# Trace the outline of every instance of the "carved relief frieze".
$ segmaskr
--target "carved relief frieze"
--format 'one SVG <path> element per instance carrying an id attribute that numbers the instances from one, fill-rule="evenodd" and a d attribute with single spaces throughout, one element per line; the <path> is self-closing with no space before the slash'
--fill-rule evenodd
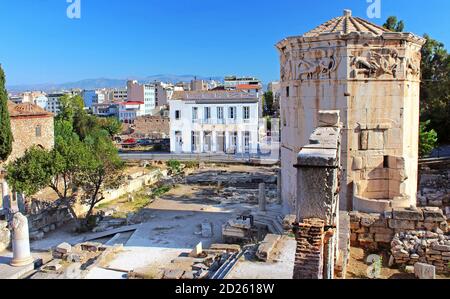
<path id="1" fill-rule="evenodd" d="M 291 53 L 287 52 L 281 54 L 281 81 L 296 80 L 330 79 L 331 79 L 331 74 L 335 72 L 341 60 L 336 57 L 334 48 L 319 48 L 317 49 L 313 49 L 306 51 L 296 51 Z"/>
<path id="2" fill-rule="evenodd" d="M 409 58 L 407 58 L 406 63 L 406 75 L 407 79 L 420 79 L 420 72 L 421 56 L 420 52 L 416 52 Z"/>
<path id="3" fill-rule="evenodd" d="M 370 49 L 362 51 L 359 55 L 357 54 L 350 58 L 351 78 L 373 78 L 382 79 L 397 78 L 400 66 L 402 60 L 399 56 L 398 51 L 394 48 L 381 48 L 379 49 Z"/>

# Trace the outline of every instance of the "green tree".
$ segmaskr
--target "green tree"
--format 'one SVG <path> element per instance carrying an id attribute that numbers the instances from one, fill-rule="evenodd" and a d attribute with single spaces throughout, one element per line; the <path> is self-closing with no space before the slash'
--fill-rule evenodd
<path id="1" fill-rule="evenodd" d="M 420 91 L 421 103 L 421 119 L 424 123 L 429 120 L 429 128 L 434 129 L 437 133 L 441 143 L 450 143 L 450 133 L 448 129 L 450 126 L 450 56 L 442 43 L 436 40 L 432 39 L 429 35 L 425 34 L 426 43 L 422 49 L 422 59 L 421 64 L 422 74 L 421 93 Z"/>
<path id="2" fill-rule="evenodd" d="M 82 188 L 84 193 L 82 199 L 82 203 L 88 206 L 89 208 L 85 218 L 87 224 L 94 210 L 95 206 L 99 204 L 104 198 L 102 193 L 105 189 L 118 187 L 122 181 L 122 172 L 124 164 L 118 154 L 118 151 L 111 141 L 107 132 L 103 130 L 93 132 L 93 133 L 86 137 L 84 142 L 88 150 L 82 162 L 80 171 L 76 178 L 76 184 Z"/>
<path id="3" fill-rule="evenodd" d="M 52 178 L 52 162 L 51 153 L 48 151 L 39 147 L 32 147 L 26 151 L 24 155 L 6 166 L 7 174 L 6 178 L 13 190 L 26 194 L 28 196 L 32 196 L 44 188 L 50 185 Z"/>
<path id="4" fill-rule="evenodd" d="M 266 91 L 263 96 L 264 102 L 263 106 L 264 110 L 264 115 L 270 115 L 273 113 L 274 97 L 273 92 L 271 91 Z"/>
<path id="5" fill-rule="evenodd" d="M 403 21 L 398 21 L 397 17 L 395 16 L 390 16 L 385 23 L 384 25 L 383 23 L 383 27 L 389 30 L 396 32 L 403 32 L 405 26 Z"/>
<path id="6" fill-rule="evenodd" d="M 7 100 L 8 102 L 8 97 L 7 92 L 5 86 L 5 74 L 0 64 L 0 161 L 4 161 L 8 158 L 12 151 L 12 146 L 13 138 L 11 129 L 10 118 L 9 114 Z"/>
<path id="7" fill-rule="evenodd" d="M 422 157 L 428 156 L 436 146 L 438 140 L 436 131 L 432 129 L 431 130 L 427 130 L 428 125 L 429 127 L 430 121 L 426 121 L 428 122 L 421 122 L 420 125 L 420 130 L 419 137 L 420 141 L 419 150 L 419 156 Z"/>
<path id="8" fill-rule="evenodd" d="M 98 124 L 100 128 L 108 132 L 109 135 L 111 139 L 116 135 L 122 132 L 122 124 L 118 119 L 114 117 L 109 117 L 111 118 L 99 118 L 98 120 Z"/>
<path id="9" fill-rule="evenodd" d="M 73 209 L 75 185 L 74 181 L 81 169 L 81 163 L 88 154 L 87 149 L 74 132 L 71 123 L 65 120 L 57 120 L 55 123 L 55 146 L 53 150 L 49 151 L 38 147 L 34 147 L 27 151 L 24 156 L 11 163 L 7 167 L 7 180 L 15 191 L 24 193 L 30 197 L 46 187 L 51 188 L 58 196 L 63 206 L 67 207 L 71 212 L 72 216 L 76 219 L 77 215 Z"/>

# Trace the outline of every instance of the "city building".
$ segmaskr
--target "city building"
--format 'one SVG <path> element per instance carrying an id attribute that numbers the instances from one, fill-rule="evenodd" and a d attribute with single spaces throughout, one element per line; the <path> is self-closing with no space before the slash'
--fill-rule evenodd
<path id="1" fill-rule="evenodd" d="M 123 89 L 115 89 L 109 90 L 108 96 L 109 100 L 109 102 L 123 102 L 127 101 L 128 96 L 126 87 Z"/>
<path id="2" fill-rule="evenodd" d="M 92 107 L 92 113 L 97 116 L 102 117 L 111 117 L 116 116 L 117 118 L 119 111 L 119 104 L 115 103 L 103 103 L 99 104 L 93 104 Z"/>
<path id="3" fill-rule="evenodd" d="M 156 88 L 155 84 L 140 84 L 135 80 L 131 80 L 127 82 L 127 101 L 136 102 L 140 102 L 140 101 L 144 102 L 144 115 L 151 115 L 155 113 L 156 106 Z"/>
<path id="4" fill-rule="evenodd" d="M 224 78 L 224 88 L 227 90 L 236 90 L 238 85 L 249 85 L 262 86 L 261 82 L 259 79 L 252 77 L 242 77 L 232 76 L 228 76 Z"/>
<path id="5" fill-rule="evenodd" d="M 343 16 L 335 18 L 301 36 L 287 38 L 276 44 L 280 54 L 282 139 L 281 153 L 282 195 L 286 207 L 292 211 L 295 207 L 297 198 L 297 171 L 295 167 L 300 149 L 309 143 L 309 137 L 319 124 L 317 115 L 320 110 L 339 110 L 343 127 L 341 148 L 342 179 L 340 183 L 340 210 L 356 210 L 366 212 L 384 212 L 395 207 L 402 208 L 416 205 L 419 131 L 420 52 L 425 40 L 413 34 L 393 32 L 357 17 L 352 17 L 351 11 L 346 10 Z M 333 123 L 331 115 L 329 121 Z"/>
<path id="6" fill-rule="evenodd" d="M 146 115 L 145 112 L 145 103 L 142 101 L 126 101 L 128 102 L 124 102 L 118 103 L 119 108 L 118 111 L 119 120 L 122 122 L 130 124 L 134 123 L 134 120 L 139 117 L 142 116 Z"/>
<path id="7" fill-rule="evenodd" d="M 169 103 L 170 109 L 170 128 L 171 152 L 178 153 L 257 153 L 258 149 L 259 101 L 255 95 L 246 92 L 226 91 L 203 91 L 199 92 L 187 91 L 183 92 L 175 92 Z"/>
<path id="8" fill-rule="evenodd" d="M 83 90 L 82 95 L 83 100 L 86 108 L 90 108 L 94 105 L 93 104 L 97 102 L 97 94 L 95 90 Z"/>
<path id="9" fill-rule="evenodd" d="M 56 115 L 58 115 L 60 111 L 60 98 L 64 96 L 66 94 L 62 93 L 52 93 L 47 95 L 48 100 L 46 109 L 45 110 L 52 113 Z"/>
<path id="10" fill-rule="evenodd" d="M 193 91 L 204 91 L 208 90 L 208 84 L 206 81 L 202 80 L 195 79 L 191 81 L 190 86 L 190 90 Z"/>

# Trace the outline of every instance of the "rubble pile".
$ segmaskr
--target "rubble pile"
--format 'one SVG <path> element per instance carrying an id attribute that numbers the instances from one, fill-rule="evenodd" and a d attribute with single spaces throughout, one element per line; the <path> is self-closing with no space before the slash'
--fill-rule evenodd
<path id="1" fill-rule="evenodd" d="M 440 229 L 436 229 L 435 232 L 425 231 L 414 231 L 397 233 L 391 243 L 392 264 L 403 265 L 413 265 L 419 262 L 435 266 L 437 273 L 450 273 L 450 236 L 444 234 Z"/>
<path id="2" fill-rule="evenodd" d="M 170 265 L 165 268 L 159 269 L 156 271 L 153 270 L 151 274 L 151 278 L 156 279 L 210 279 L 227 264 L 241 251 L 241 247 L 238 245 L 216 244 L 212 244 L 209 249 L 202 249 L 200 244 L 187 256 L 181 256 L 173 260 Z M 142 270 L 138 269 L 127 274 L 129 279 L 136 279 L 149 278 L 148 269 Z"/>
<path id="3" fill-rule="evenodd" d="M 67 243 L 60 244 L 53 249 L 52 254 L 53 260 L 46 263 L 40 268 L 38 272 L 30 278 L 34 279 L 63 278 L 63 279 L 72 278 L 83 278 L 92 268 L 105 262 L 114 254 L 122 250 L 123 245 L 108 246 L 95 242 L 86 242 L 72 246 Z"/>

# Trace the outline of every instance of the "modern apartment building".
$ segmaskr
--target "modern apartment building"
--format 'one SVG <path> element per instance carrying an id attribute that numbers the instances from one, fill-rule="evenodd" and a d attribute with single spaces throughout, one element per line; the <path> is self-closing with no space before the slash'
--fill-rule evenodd
<path id="1" fill-rule="evenodd" d="M 64 96 L 66 94 L 62 93 L 52 93 L 47 95 L 48 100 L 47 107 L 46 106 L 45 110 L 52 113 L 56 115 L 59 114 L 60 110 L 60 98 Z"/>
<path id="2" fill-rule="evenodd" d="M 188 92 L 175 92 L 169 103 L 170 107 L 170 126 L 171 152 L 178 153 L 257 153 L 258 149 L 259 103 L 258 98 L 249 93 L 232 91 L 206 91 L 196 92 L 190 91 Z"/>
<path id="3" fill-rule="evenodd" d="M 140 101 L 144 102 L 144 115 L 152 115 L 155 111 L 157 105 L 156 100 L 156 88 L 155 84 L 140 84 L 135 80 L 131 80 L 127 82 L 127 101 L 136 102 L 140 102 Z"/>
<path id="4" fill-rule="evenodd" d="M 258 86 L 261 88 L 262 85 L 260 80 L 254 77 L 242 77 L 232 76 L 228 76 L 224 78 L 224 86 L 226 90 L 236 90 L 239 85 L 243 86 L 246 85 L 251 85 Z"/>

